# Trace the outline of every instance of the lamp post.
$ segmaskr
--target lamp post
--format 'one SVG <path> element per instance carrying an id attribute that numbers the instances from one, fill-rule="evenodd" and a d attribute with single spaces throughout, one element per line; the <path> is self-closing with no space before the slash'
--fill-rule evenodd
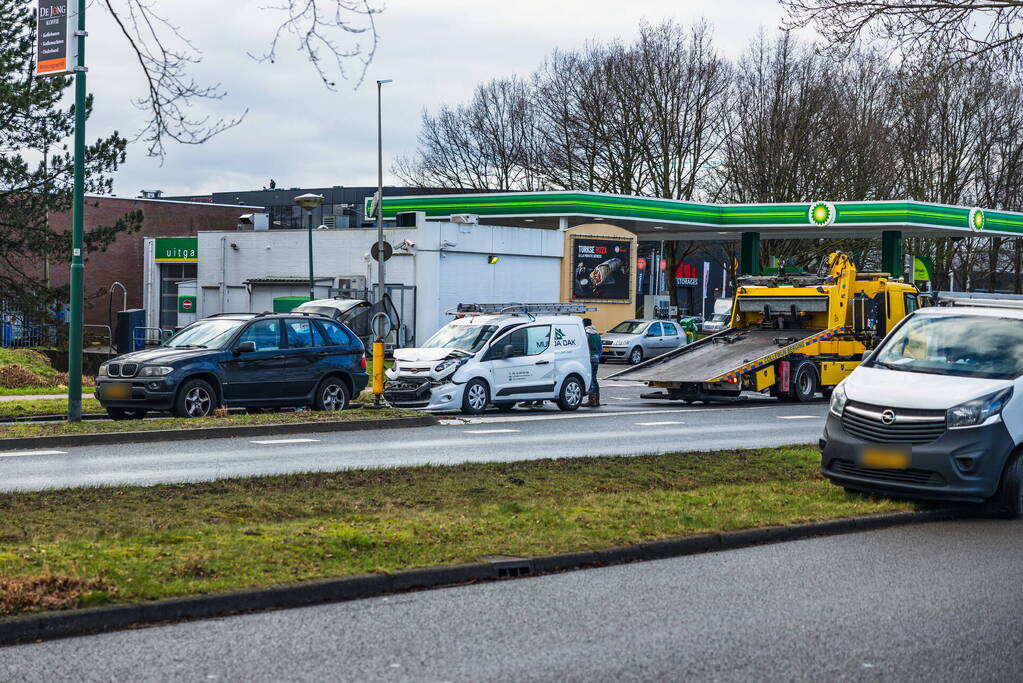
<path id="1" fill-rule="evenodd" d="M 393 79 L 376 80 L 378 88 L 378 189 L 376 205 L 376 213 L 378 268 L 377 299 L 382 312 L 386 312 L 384 308 L 385 273 L 384 244 L 382 217 L 382 209 L 383 197 L 382 193 L 383 183 L 382 156 L 382 84 L 391 83 Z M 384 338 L 380 336 L 374 339 L 373 354 L 373 392 L 376 405 L 380 406 L 383 390 Z"/>
<path id="2" fill-rule="evenodd" d="M 320 206 L 324 200 L 324 196 L 308 193 L 294 197 L 295 204 L 307 211 L 309 283 L 309 295 L 310 301 L 315 300 L 314 287 L 313 251 L 312 232 L 313 227 L 312 210 Z"/>

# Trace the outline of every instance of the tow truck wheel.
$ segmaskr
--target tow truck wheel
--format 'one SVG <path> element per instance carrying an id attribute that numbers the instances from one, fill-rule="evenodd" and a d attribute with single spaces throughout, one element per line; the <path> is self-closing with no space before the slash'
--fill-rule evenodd
<path id="1" fill-rule="evenodd" d="M 628 359 L 629 363 L 634 365 L 642 362 L 643 358 L 643 349 L 637 345 L 630 353 Z"/>
<path id="2" fill-rule="evenodd" d="M 1023 516 L 1023 454 L 1019 452 L 1012 455 L 1004 471 L 996 494 L 989 502 L 989 507 L 996 516 L 1007 519 L 1018 519 Z"/>
<path id="3" fill-rule="evenodd" d="M 818 389 L 817 370 L 812 362 L 803 362 L 797 367 L 793 377 L 791 393 L 794 400 L 800 402 L 807 402 L 813 399 Z"/>
<path id="4" fill-rule="evenodd" d="M 463 393 L 462 408 L 462 412 L 466 414 L 478 415 L 483 413 L 490 401 L 489 390 L 486 382 L 479 378 L 471 379 L 466 385 Z"/>

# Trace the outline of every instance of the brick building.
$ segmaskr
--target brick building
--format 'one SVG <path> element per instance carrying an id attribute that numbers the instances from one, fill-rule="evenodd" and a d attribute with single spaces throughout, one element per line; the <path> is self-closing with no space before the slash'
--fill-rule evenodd
<path id="1" fill-rule="evenodd" d="M 264 211 L 262 207 L 204 202 L 189 202 L 101 196 L 87 196 L 84 216 L 86 233 L 98 226 L 113 224 L 118 218 L 131 211 L 142 210 L 144 218 L 142 230 L 133 234 L 122 234 L 104 251 L 87 254 L 85 264 L 85 324 L 108 324 L 108 292 L 113 282 L 120 282 L 127 288 L 127 308 L 143 308 L 143 292 L 146 263 L 143 247 L 144 237 L 193 237 L 201 230 L 236 230 L 242 214 Z M 161 277 L 177 280 L 196 279 L 195 263 L 181 263 L 161 270 Z M 71 230 L 71 212 L 51 214 L 50 223 L 55 231 Z M 62 262 L 51 269 L 51 282 L 56 286 L 68 283 L 69 265 Z M 119 290 L 114 296 L 113 311 L 119 311 L 124 303 Z"/>

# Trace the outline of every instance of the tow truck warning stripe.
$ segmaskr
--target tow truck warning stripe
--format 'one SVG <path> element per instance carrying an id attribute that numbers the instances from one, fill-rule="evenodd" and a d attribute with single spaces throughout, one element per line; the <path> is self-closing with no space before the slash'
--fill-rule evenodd
<path id="1" fill-rule="evenodd" d="M 846 327 L 838 327 L 829 329 L 785 347 L 777 351 L 750 362 L 735 370 L 706 381 L 711 382 L 734 380 L 744 373 L 758 369 L 776 360 L 794 353 L 800 349 L 815 343 L 839 334 L 845 331 Z"/>

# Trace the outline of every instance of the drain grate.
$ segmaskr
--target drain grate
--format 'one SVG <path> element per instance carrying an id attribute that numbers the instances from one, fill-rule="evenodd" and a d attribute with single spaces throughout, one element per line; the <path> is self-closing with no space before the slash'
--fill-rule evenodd
<path id="1" fill-rule="evenodd" d="M 498 578 L 514 578 L 532 575 L 533 571 L 531 560 L 527 558 L 500 555 L 482 556 L 481 560 L 491 563 L 496 569 Z"/>

